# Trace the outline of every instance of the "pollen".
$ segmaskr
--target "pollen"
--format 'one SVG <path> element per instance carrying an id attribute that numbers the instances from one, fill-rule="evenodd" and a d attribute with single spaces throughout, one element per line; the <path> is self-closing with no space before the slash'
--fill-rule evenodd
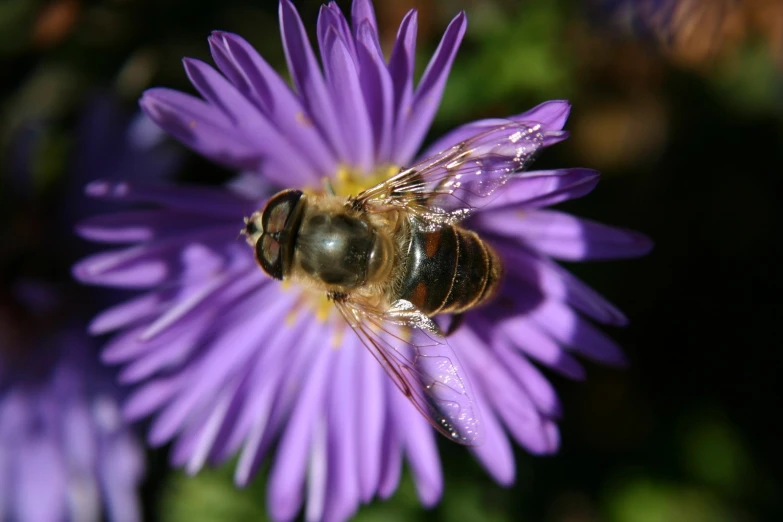
<path id="1" fill-rule="evenodd" d="M 375 169 L 367 175 L 356 171 L 342 164 L 336 171 L 334 176 L 330 181 L 332 187 L 334 191 L 335 195 L 345 197 L 357 195 L 361 192 L 382 182 L 399 172 L 400 167 L 392 165 L 382 166 Z"/>
<path id="2" fill-rule="evenodd" d="M 333 333 L 331 340 L 331 348 L 334 350 L 338 350 L 342 346 L 343 338 L 343 328 L 336 328 Z"/>

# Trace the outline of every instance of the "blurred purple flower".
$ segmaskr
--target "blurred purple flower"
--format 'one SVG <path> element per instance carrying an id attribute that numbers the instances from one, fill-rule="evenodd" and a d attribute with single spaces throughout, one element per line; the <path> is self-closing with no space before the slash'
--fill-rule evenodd
<path id="1" fill-rule="evenodd" d="M 337 350 L 329 348 L 343 320 L 321 296 L 271 280 L 256 265 L 251 251 L 237 235 L 245 217 L 261 206 L 274 188 L 305 187 L 320 191 L 323 178 L 330 177 L 339 194 L 348 194 L 387 176 L 393 166 L 410 165 L 432 121 L 467 23 L 463 12 L 453 20 L 415 90 L 413 84 L 416 11 L 405 15 L 388 63 L 381 52 L 372 5 L 368 0 L 354 1 L 350 26 L 334 2 L 322 7 L 317 27 L 323 74 L 295 9 L 289 0 L 281 0 L 279 17 L 294 93 L 246 41 L 233 34 L 215 31 L 208 40 L 221 74 L 201 61 L 185 59 L 185 69 L 203 99 L 163 88 L 147 90 L 140 104 L 156 123 L 196 151 L 223 164 L 253 173 L 227 188 L 214 188 L 134 182 L 95 181 L 86 188 L 89 195 L 105 200 L 146 204 L 144 209 L 94 217 L 78 226 L 82 237 L 105 243 L 132 245 L 87 258 L 74 267 L 75 276 L 82 282 L 140 290 L 141 295 L 94 318 L 91 333 L 118 332 L 103 351 L 106 362 L 122 364 L 121 381 L 137 385 L 124 410 L 130 420 L 154 414 L 148 440 L 156 446 L 174 440 L 172 460 L 194 474 L 206 463 L 219 463 L 240 452 L 235 482 L 245 486 L 274 447 L 275 453 L 268 484 L 268 507 L 273 520 L 294 519 L 307 496 L 306 519 L 344 520 L 375 496 L 389 497 L 397 487 L 404 455 L 410 463 L 422 503 L 432 506 L 442 494 L 442 477 L 433 429 L 403 396 L 355 336 L 346 336 Z M 493 304 L 468 314 L 464 324 L 450 339 L 469 375 L 483 416 L 484 444 L 470 449 L 499 483 L 510 484 L 515 475 L 512 448 L 505 430 L 529 451 L 542 455 L 557 451 L 560 408 L 554 389 L 531 360 L 577 379 L 585 374 L 574 353 L 613 365 L 624 362 L 620 349 L 582 316 L 608 324 L 626 324 L 621 312 L 552 261 L 618 258 L 644 255 L 652 244 L 643 236 L 542 208 L 589 192 L 598 181 L 598 172 L 586 169 L 529 172 L 467 224 L 495 246 L 506 262 L 508 274 L 500 295 Z M 562 129 L 569 111 L 568 103 L 554 100 L 510 119 L 540 124 L 546 147 L 566 138 Z M 499 120 L 481 120 L 456 129 L 429 148 L 438 151 Z"/>
<path id="2" fill-rule="evenodd" d="M 97 362 L 95 343 L 76 322 L 49 332 L 39 324 L 27 325 L 36 330 L 20 333 L 18 318 L 10 315 L 5 307 L 0 312 L 0 457 L 0 518 L 5 520 L 42 521 L 66 520 L 84 522 L 101 520 L 104 514 L 112 521 L 133 521 L 141 518 L 137 489 L 143 474 L 143 452 L 120 414 L 117 390 L 110 373 Z M 33 306 L 50 306 L 51 296 L 41 295 L 40 288 L 28 288 L 27 299 L 39 301 Z"/>
<path id="3" fill-rule="evenodd" d="M 120 413 L 120 395 L 113 372 L 99 363 L 97 342 L 85 332 L 85 316 L 93 313 L 107 292 L 94 292 L 84 288 L 52 282 L 73 259 L 75 250 L 84 255 L 84 245 L 73 236 L 74 219 L 102 209 L 95 200 L 86 200 L 81 192 L 86 177 L 93 178 L 99 173 L 110 178 L 137 172 L 144 176 L 164 176 L 178 163 L 177 152 L 157 144 L 161 132 L 142 114 L 128 119 L 113 100 L 104 96 L 92 96 L 81 114 L 72 161 L 63 171 L 56 190 L 43 190 L 33 180 L 32 165 L 42 145 L 47 129 L 46 122 L 29 123 L 19 129 L 8 170 L 12 194 L 3 194 L 2 206 L 8 218 L 0 221 L 0 234 L 5 240 L 0 253 L 0 455 L 0 520 L 94 522 L 104 519 L 129 522 L 142 519 L 138 489 L 144 473 L 144 453 L 135 435 Z M 77 198 L 74 186 L 80 186 Z"/>

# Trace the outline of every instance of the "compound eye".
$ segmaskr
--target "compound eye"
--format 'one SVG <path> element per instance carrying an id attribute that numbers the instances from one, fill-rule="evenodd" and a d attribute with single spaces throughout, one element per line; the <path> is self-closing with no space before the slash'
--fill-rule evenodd
<path id="1" fill-rule="evenodd" d="M 262 225 L 264 233 L 269 234 L 278 234 L 284 231 L 286 225 L 303 192 L 296 190 L 287 190 L 279 193 L 272 197 L 268 202 L 262 214 Z"/>
<path id="2" fill-rule="evenodd" d="M 255 245 L 255 258 L 265 272 L 273 278 L 282 280 L 286 266 L 293 254 L 293 244 L 298 223 L 301 219 L 301 211 L 296 210 L 303 193 L 297 190 L 286 190 L 277 194 L 270 199 L 263 210 L 261 218 L 261 236 Z M 247 231 L 250 232 L 251 221 L 247 226 Z M 253 229 L 257 232 L 257 226 L 253 225 Z M 295 215 L 300 218 L 292 220 Z"/>
<path id="3" fill-rule="evenodd" d="M 280 242 L 268 235 L 264 235 L 256 244 L 256 258 L 259 263 L 265 272 L 272 277 L 279 280 L 283 280 L 283 265 L 281 253 L 281 247 Z"/>

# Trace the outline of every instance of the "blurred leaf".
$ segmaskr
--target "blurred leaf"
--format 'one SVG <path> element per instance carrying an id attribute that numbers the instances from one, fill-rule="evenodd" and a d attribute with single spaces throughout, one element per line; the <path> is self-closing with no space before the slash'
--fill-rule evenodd
<path id="1" fill-rule="evenodd" d="M 713 75 L 712 80 L 717 90 L 726 100 L 728 104 L 749 115 L 764 115 L 772 111 L 781 114 L 781 92 L 783 92 L 783 74 L 771 55 L 768 47 L 759 44 L 753 45 L 745 45 L 738 48 L 735 59 L 724 61 L 721 68 Z"/>
<path id="2" fill-rule="evenodd" d="M 58 132 L 53 129 L 47 129 L 36 145 L 30 160 L 34 186 L 38 190 L 44 190 L 49 187 L 63 176 L 67 167 L 67 160 L 72 140 L 69 134 L 62 132 Z"/>
<path id="3" fill-rule="evenodd" d="M 464 117 L 466 107 L 480 107 L 499 103 L 506 99 L 527 96 L 540 99 L 568 98 L 572 91 L 571 63 L 559 50 L 560 39 L 565 27 L 564 11 L 558 7 L 558 2 L 540 1 L 518 2 L 510 13 L 493 3 L 475 5 L 471 12 L 471 21 L 466 39 L 455 63 L 439 114 L 441 118 L 451 119 L 460 115 Z"/>
<path id="4" fill-rule="evenodd" d="M 0 2 L 0 34 L 2 34 L 2 38 L 0 38 L 0 55 L 4 55 L 13 53 L 25 48 L 29 45 L 29 41 L 28 34 L 35 18 L 35 12 L 38 6 L 38 2 L 29 0 L 4 0 Z"/>
<path id="5" fill-rule="evenodd" d="M 716 498 L 703 491 L 686 486 L 654 481 L 648 478 L 633 478 L 625 481 L 613 494 L 609 504 L 610 520 L 618 522 L 722 522 L 736 519 Z"/>
<path id="6" fill-rule="evenodd" d="M 702 414 L 691 421 L 684 437 L 684 455 L 685 467 L 692 476 L 708 485 L 718 487 L 727 491 L 737 492 L 746 486 L 752 469 L 749 455 L 740 438 L 732 426 L 722 419 Z"/>
<path id="7" fill-rule="evenodd" d="M 161 521 L 174 522 L 257 521 L 267 520 L 264 501 L 265 495 L 262 480 L 255 480 L 248 488 L 240 489 L 234 486 L 233 477 L 235 462 L 232 462 L 218 469 L 206 469 L 191 477 L 180 471 L 172 475 L 163 493 L 161 501 Z"/>

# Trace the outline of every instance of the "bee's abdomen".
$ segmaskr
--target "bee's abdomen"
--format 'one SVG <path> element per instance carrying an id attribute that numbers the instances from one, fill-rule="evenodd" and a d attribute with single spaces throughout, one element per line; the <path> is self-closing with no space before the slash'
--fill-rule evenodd
<path id="1" fill-rule="evenodd" d="M 457 313 L 479 305 L 494 295 L 502 272 L 502 266 L 495 252 L 473 232 L 451 226 L 447 226 L 435 232 L 412 231 L 410 247 L 404 275 L 402 279 L 402 291 L 400 297 L 410 301 L 429 316 L 439 313 Z"/>

